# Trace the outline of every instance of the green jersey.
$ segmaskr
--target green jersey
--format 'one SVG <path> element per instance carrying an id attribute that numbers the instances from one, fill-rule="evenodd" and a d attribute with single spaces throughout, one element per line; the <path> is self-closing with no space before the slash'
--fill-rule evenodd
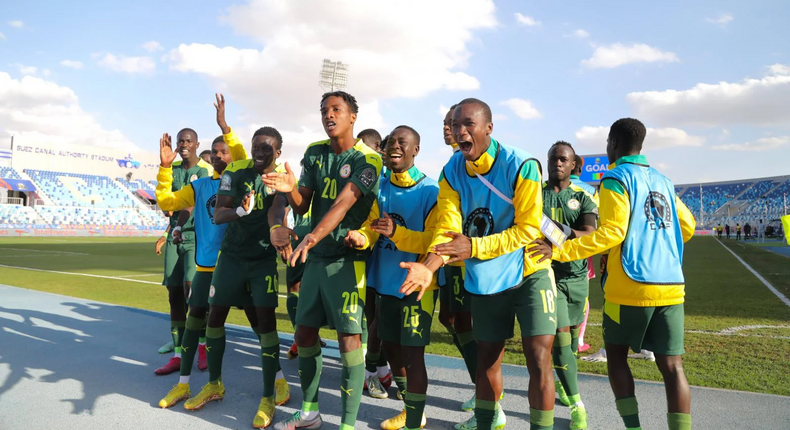
<path id="1" fill-rule="evenodd" d="M 309 255 L 321 258 L 345 258 L 356 261 L 365 260 L 368 254 L 345 246 L 344 241 L 347 231 L 359 229 L 367 218 L 378 193 L 378 183 L 382 166 L 381 157 L 358 139 L 356 145 L 340 154 L 335 154 L 328 140 L 313 143 L 307 148 L 303 160 L 303 171 L 298 185 L 313 190 L 311 205 L 311 230 L 315 228 L 334 203 L 338 195 L 348 183 L 353 183 L 359 188 L 363 195 L 346 213 L 339 225 L 310 251 Z"/>
<path id="2" fill-rule="evenodd" d="M 311 213 L 309 209 L 305 215 L 294 214 L 294 225 L 293 229 L 294 233 L 298 236 L 298 240 L 292 240 L 292 248 L 294 249 L 300 244 L 302 240 L 305 235 L 310 233 L 312 228 L 311 223 Z"/>
<path id="3" fill-rule="evenodd" d="M 568 226 L 575 230 L 581 230 L 584 225 L 584 214 L 598 214 L 598 207 L 589 194 L 580 187 L 572 183 L 566 188 L 557 193 L 544 182 L 543 189 L 543 213 L 554 221 Z M 587 277 L 588 266 L 587 259 L 570 262 L 564 262 L 552 261 L 552 267 L 557 279 L 573 277 Z"/>
<path id="4" fill-rule="evenodd" d="M 265 186 L 261 180 L 261 175 L 254 169 L 254 160 L 239 160 L 228 165 L 224 172 L 217 192 L 217 196 L 228 196 L 233 197 L 233 208 L 239 207 L 247 194 L 254 190 L 255 195 L 251 213 L 237 220 L 229 222 L 220 248 L 220 253 L 227 253 L 247 260 L 270 259 L 275 260 L 276 250 L 270 243 L 270 228 L 268 220 L 268 211 L 273 205 L 277 193 Z"/>
<path id="5" fill-rule="evenodd" d="M 206 177 L 213 174 L 213 167 L 200 158 L 197 164 L 187 169 L 182 165 L 182 161 L 176 161 L 172 163 L 172 176 L 173 174 L 172 189 L 173 192 L 177 191 L 199 178 Z M 186 223 L 182 226 L 182 237 L 185 242 L 195 242 L 195 237 L 193 217 L 191 215 Z M 171 230 L 177 225 L 180 211 L 176 211 L 170 218 L 169 222 Z M 172 235 L 168 235 L 168 240 L 172 241 Z"/>

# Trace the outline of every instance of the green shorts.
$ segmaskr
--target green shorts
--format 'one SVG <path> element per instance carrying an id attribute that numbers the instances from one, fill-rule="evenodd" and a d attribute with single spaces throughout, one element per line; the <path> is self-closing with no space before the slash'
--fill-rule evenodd
<path id="1" fill-rule="evenodd" d="M 456 266 L 445 266 L 445 287 L 448 291 L 449 308 L 451 313 L 462 312 L 471 312 L 471 295 L 464 289 L 465 268 Z"/>
<path id="2" fill-rule="evenodd" d="M 220 253 L 218 259 L 209 293 L 209 304 L 220 306 L 239 306 L 252 305 L 257 307 L 274 308 L 278 307 L 278 299 L 279 283 L 276 259 L 272 258 L 265 260 L 246 260 L 233 255 Z"/>
<path id="3" fill-rule="evenodd" d="M 656 307 L 640 307 L 621 305 L 605 301 L 604 306 L 603 329 L 604 341 L 609 344 L 618 345 L 628 345 L 635 352 L 645 349 L 660 355 L 676 356 L 684 354 L 684 304 Z"/>
<path id="4" fill-rule="evenodd" d="M 491 342 L 499 342 L 511 339 L 514 335 L 514 326 L 516 317 L 520 326 L 522 338 L 543 335 L 554 335 L 557 329 L 555 300 L 556 292 L 552 270 L 541 270 L 524 278 L 517 286 L 500 293 L 492 295 L 471 295 L 472 303 L 473 335 L 476 340 Z"/>
<path id="5" fill-rule="evenodd" d="M 340 333 L 353 334 L 361 334 L 364 313 L 366 286 L 365 261 L 353 261 L 313 258 L 308 260 L 304 268 L 304 272 L 296 318 L 296 324 L 308 327 L 319 328 L 328 323 L 332 327 Z"/>
<path id="6" fill-rule="evenodd" d="M 199 307 L 207 309 L 209 308 L 209 293 L 214 272 L 197 271 L 193 279 L 190 290 L 187 302 L 190 307 Z"/>
<path id="7" fill-rule="evenodd" d="M 286 279 L 287 285 L 292 285 L 301 282 L 304 272 L 304 263 L 298 262 L 295 267 L 291 267 L 290 265 L 286 263 Z"/>
<path id="8" fill-rule="evenodd" d="M 417 301 L 417 292 L 401 298 L 381 294 L 377 308 L 378 334 L 382 341 L 405 346 L 420 347 L 430 345 L 430 336 L 434 310 L 438 296 L 438 290 L 425 291 L 421 300 Z"/>
<path id="9" fill-rule="evenodd" d="M 580 325 L 584 320 L 585 311 L 589 293 L 589 280 L 586 274 L 582 277 L 575 277 L 556 280 L 557 291 L 556 302 L 557 326 L 560 328 Z"/>
<path id="10" fill-rule="evenodd" d="M 165 251 L 164 266 L 165 270 L 163 284 L 169 288 L 183 286 L 185 282 L 191 282 L 196 272 L 195 253 L 195 242 L 187 242 L 177 245 L 168 239 L 165 246 Z"/>

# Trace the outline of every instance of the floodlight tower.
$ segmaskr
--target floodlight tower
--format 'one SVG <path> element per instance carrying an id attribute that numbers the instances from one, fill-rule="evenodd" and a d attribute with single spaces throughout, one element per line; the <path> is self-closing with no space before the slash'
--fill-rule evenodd
<path id="1" fill-rule="evenodd" d="M 325 90 L 331 92 L 339 90 L 343 90 L 347 88 L 348 70 L 348 65 L 338 61 L 332 61 L 328 59 L 323 60 L 322 68 L 319 74 L 319 85 Z"/>

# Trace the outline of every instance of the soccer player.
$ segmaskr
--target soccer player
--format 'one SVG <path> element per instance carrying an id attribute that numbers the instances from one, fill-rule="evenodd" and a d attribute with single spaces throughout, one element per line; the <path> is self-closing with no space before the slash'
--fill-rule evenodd
<path id="1" fill-rule="evenodd" d="M 357 139 L 360 139 L 366 145 L 376 152 L 382 155 L 383 151 L 381 147 L 382 139 L 380 133 L 374 129 L 365 129 L 357 134 Z"/>
<path id="2" fill-rule="evenodd" d="M 289 388 L 281 373 L 279 361 L 279 338 L 277 333 L 275 312 L 278 302 L 277 252 L 288 256 L 291 247 L 274 245 L 273 236 L 284 235 L 286 244 L 291 231 L 281 225 L 288 199 L 262 184 L 261 175 L 275 171 L 275 153 L 282 145 L 282 136 L 273 127 L 262 127 L 253 134 L 251 151 L 252 159 L 233 162 L 224 170 L 217 192 L 214 220 L 216 224 L 227 224 L 214 274 L 208 294 L 209 310 L 207 328 L 207 342 L 209 373 L 209 381 L 198 394 L 186 401 L 185 408 L 189 410 L 201 409 L 206 403 L 224 398 L 225 388 L 221 380 L 221 371 L 225 345 L 225 321 L 231 307 L 240 303 L 253 304 L 257 321 L 256 333 L 260 339 L 263 376 L 263 395 L 253 422 L 254 428 L 265 428 L 272 424 L 276 405 L 284 404 L 290 397 Z"/>
<path id="3" fill-rule="evenodd" d="M 673 183 L 649 165 L 641 151 L 646 132 L 645 126 L 637 119 L 625 118 L 617 121 L 611 126 L 607 142 L 607 155 L 616 163 L 603 175 L 600 202 L 599 228 L 588 235 L 565 242 L 562 248 L 552 248 L 543 241 L 535 241 L 530 249 L 563 262 L 573 261 L 610 250 L 604 287 L 605 298 L 603 328 L 609 378 L 619 412 L 627 429 L 641 429 L 633 377 L 627 361 L 629 347 L 635 351 L 645 348 L 654 352 L 656 363 L 665 383 L 668 407 L 667 418 L 670 430 L 691 429 L 690 390 L 683 371 L 681 356 L 684 352 L 684 276 L 682 270 L 683 243 L 693 236 L 695 224 L 692 214 L 676 195 Z"/>
<path id="4" fill-rule="evenodd" d="M 594 187 L 581 180 L 580 177 L 584 163 L 583 158 L 577 154 L 575 158 L 576 165 L 572 172 L 570 177 L 571 183 L 581 188 L 590 195 L 597 206 L 598 204 L 598 190 Z M 584 342 L 584 335 L 586 331 L 587 322 L 589 315 L 589 300 L 585 306 L 584 319 L 579 329 L 578 338 L 578 348 L 573 352 L 586 352 L 590 347 L 590 345 Z M 593 260 L 591 256 L 587 261 L 588 267 L 588 279 L 592 279 L 596 277 Z"/>
<path id="5" fill-rule="evenodd" d="M 201 159 L 207 163 L 211 164 L 211 150 L 205 150 L 201 152 L 199 156 Z"/>
<path id="6" fill-rule="evenodd" d="M 373 206 L 374 222 L 358 231 L 349 232 L 348 237 L 357 242 L 360 248 L 373 246 L 374 250 L 367 267 L 368 288 L 373 288 L 379 295 L 377 306 L 378 331 L 393 370 L 394 378 L 405 403 L 404 409 L 396 416 L 381 423 L 382 430 L 416 429 L 424 427 L 426 423 L 424 412 L 428 382 L 423 350 L 430 342 L 430 331 L 439 287 L 435 276 L 425 295 L 419 301 L 416 294 L 404 295 L 398 291 L 407 274 L 396 265 L 400 261 L 416 261 L 427 252 L 436 222 L 437 214 L 435 210 L 438 192 L 438 183 L 423 174 L 413 163 L 420 149 L 420 136 L 413 128 L 403 125 L 393 129 L 388 142 L 386 155 L 389 162 L 389 169 L 382 180 L 377 205 Z M 378 218 L 380 208 L 382 217 Z"/>
<path id="7" fill-rule="evenodd" d="M 555 389 L 562 404 L 571 407 L 571 430 L 587 429 L 587 414 L 578 389 L 576 354 L 578 350 L 579 326 L 583 321 L 589 293 L 588 260 L 584 259 L 567 263 L 553 262 L 552 267 L 557 288 L 556 305 L 557 323 L 558 327 L 553 346 L 553 363 L 559 380 L 555 382 Z M 571 145 L 563 141 L 557 141 L 548 151 L 548 179 L 543 186 L 543 213 L 569 233 L 568 239 L 581 237 L 595 230 L 598 209 L 590 194 L 580 187 L 571 182 L 571 172 L 575 169 L 576 155 Z"/>
<path id="8" fill-rule="evenodd" d="M 740 223 L 736 223 L 736 228 L 735 226 L 736 232 L 736 240 L 738 240 L 738 242 L 741 238 L 741 227 Z"/>
<path id="9" fill-rule="evenodd" d="M 478 345 L 475 415 L 478 429 L 503 428 L 505 424 L 498 399 L 502 390 L 501 363 L 505 341 L 513 337 L 515 318 L 519 320 L 524 353 L 530 377 L 529 383 L 530 425 L 532 430 L 553 428 L 555 395 L 551 362 L 551 349 L 557 327 L 554 298 L 556 293 L 548 259 L 539 263 L 525 254 L 525 245 L 543 236 L 540 230 L 542 213 L 541 167 L 537 160 L 521 150 L 506 146 L 491 138 L 493 127 L 491 111 L 487 104 L 477 99 L 469 98 L 460 102 L 453 112 L 452 134 L 460 149 L 444 167 L 439 183 L 438 211 L 439 218 L 430 252 L 422 263 L 404 262 L 400 265 L 409 272 L 400 291 L 405 294 L 427 289 L 431 284 L 434 272 L 444 264 L 465 260 L 465 288 L 470 295 L 474 337 Z"/>
<path id="10" fill-rule="evenodd" d="M 165 375 L 180 370 L 181 350 L 181 344 L 186 322 L 186 301 L 196 269 L 195 262 L 195 251 L 194 224 L 191 213 L 184 212 L 187 221 L 182 220 L 182 228 L 176 228 L 183 211 L 176 211 L 170 218 L 170 233 L 165 246 L 165 277 L 163 283 L 168 289 L 170 310 L 171 330 L 175 352 L 173 357 L 163 366 L 155 370 L 156 375 Z M 184 128 L 177 135 L 177 152 L 183 160 L 172 162 L 172 192 L 177 191 L 199 178 L 210 177 L 213 172 L 213 168 L 198 157 L 196 152 L 199 146 L 197 133 L 189 128 Z M 177 243 L 175 239 L 179 239 L 182 243 Z"/>
<path id="11" fill-rule="evenodd" d="M 266 185 L 287 195 L 294 214 L 305 214 L 310 207 L 312 229 L 293 252 L 288 263 L 292 265 L 299 260 L 306 262 L 296 320 L 298 326 L 295 335 L 299 353 L 299 370 L 303 393 L 303 407 L 287 420 L 276 425 L 275 429 L 319 428 L 322 422 L 318 402 L 318 392 L 322 367 L 322 355 L 318 337 L 319 328 L 328 322 L 337 332 L 342 365 L 341 382 L 341 430 L 354 429 L 364 382 L 364 355 L 361 346 L 365 285 L 365 253 L 345 246 L 345 238 L 349 230 L 357 230 L 367 218 L 376 199 L 382 162 L 378 153 L 354 138 L 353 129 L 358 110 L 356 99 L 344 91 L 325 93 L 320 103 L 322 124 L 329 139 L 311 144 L 304 154 L 302 175 L 296 187 L 296 179 L 286 162 L 287 173 L 273 173 L 263 176 Z"/>

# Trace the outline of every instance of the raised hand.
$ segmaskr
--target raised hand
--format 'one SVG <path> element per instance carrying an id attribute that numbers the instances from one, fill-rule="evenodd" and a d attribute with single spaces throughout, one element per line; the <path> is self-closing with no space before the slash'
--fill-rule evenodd
<path id="1" fill-rule="evenodd" d="M 302 241 L 296 249 L 294 250 L 289 259 L 289 263 L 291 267 L 295 267 L 296 263 L 299 261 L 304 264 L 307 259 L 309 249 L 315 246 L 318 242 L 313 234 L 308 234 L 304 236 Z"/>
<path id="2" fill-rule="evenodd" d="M 365 247 L 367 240 L 365 236 L 356 230 L 352 230 L 347 232 L 344 242 L 347 247 L 358 249 L 361 249 Z"/>
<path id="3" fill-rule="evenodd" d="M 160 166 L 166 168 L 170 168 L 178 153 L 178 148 L 174 151 L 172 147 L 172 141 L 170 135 L 165 132 L 160 140 Z"/>
<path id="4" fill-rule="evenodd" d="M 441 256 L 448 256 L 451 258 L 445 262 L 448 264 L 458 262 L 471 258 L 472 248 L 470 238 L 458 233 L 450 231 L 446 231 L 443 235 L 453 239 L 449 242 L 438 245 L 434 247 L 433 252 Z"/>
<path id="5" fill-rule="evenodd" d="M 216 111 L 216 120 L 219 127 L 220 127 L 223 134 L 228 134 L 231 130 L 226 121 L 225 114 L 225 102 L 224 95 L 220 93 L 218 94 L 215 93 L 216 101 L 214 104 Z"/>
<path id="6" fill-rule="evenodd" d="M 428 267 L 421 263 L 415 262 L 401 262 L 399 266 L 408 271 L 407 276 L 400 289 L 401 293 L 407 296 L 417 291 L 418 291 L 417 301 L 420 301 L 425 291 L 430 285 L 433 277 L 433 273 Z"/>
<path id="7" fill-rule="evenodd" d="M 372 221 L 370 226 L 372 230 L 390 239 L 394 234 L 396 229 L 396 225 L 394 221 L 386 212 L 382 212 L 383 216 L 380 218 Z"/>
<path id="8" fill-rule="evenodd" d="M 268 187 L 282 193 L 291 193 L 296 186 L 296 178 L 287 161 L 285 167 L 286 173 L 275 172 L 264 174 L 261 177 L 263 183 Z"/>

